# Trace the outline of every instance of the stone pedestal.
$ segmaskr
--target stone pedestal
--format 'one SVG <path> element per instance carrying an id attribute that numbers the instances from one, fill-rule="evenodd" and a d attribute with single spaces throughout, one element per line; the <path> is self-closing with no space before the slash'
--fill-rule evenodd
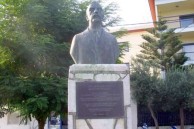
<path id="1" fill-rule="evenodd" d="M 130 103 L 131 105 L 129 78 L 129 68 L 127 65 L 123 64 L 93 64 L 95 65 L 87 64 L 76 64 L 71 66 L 69 71 L 68 88 L 68 129 L 132 129 L 132 115 L 131 108 Z M 117 118 L 96 118 L 98 119 L 92 118 L 93 119 L 85 118 L 81 118 L 81 119 L 77 116 L 76 99 L 76 88 L 77 82 L 91 82 L 113 82 L 114 84 L 114 81 L 118 82 L 122 82 L 122 86 L 123 90 L 122 92 L 123 96 L 123 110 L 124 114 L 123 117 Z"/>

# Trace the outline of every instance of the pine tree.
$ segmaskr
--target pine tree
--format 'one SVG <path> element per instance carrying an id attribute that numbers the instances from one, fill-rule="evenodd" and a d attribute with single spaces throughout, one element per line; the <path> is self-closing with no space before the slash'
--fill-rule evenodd
<path id="1" fill-rule="evenodd" d="M 155 25 L 157 26 L 150 31 L 149 32 L 153 35 L 142 35 L 142 38 L 147 42 L 143 42 L 140 46 L 142 48 L 141 52 L 142 53 L 137 55 L 138 58 L 143 59 L 153 64 L 153 66 L 155 66 L 159 68 L 162 68 L 162 70 L 167 70 L 173 66 L 175 66 L 173 65 L 179 66 L 183 65 L 187 58 L 183 52 L 181 52 L 182 47 L 182 43 L 179 38 L 179 37 L 174 31 L 174 29 L 169 29 L 166 24 L 167 21 L 163 20 L 164 19 L 159 19 L 159 20 Z"/>
<path id="2" fill-rule="evenodd" d="M 179 38 L 179 37 L 174 31 L 174 29 L 169 29 L 166 24 L 167 21 L 163 20 L 164 19 L 159 19 L 159 21 L 155 23 L 155 28 L 149 30 L 150 34 L 144 35 L 142 35 L 142 37 L 145 41 L 140 46 L 142 49 L 140 54 L 138 54 L 136 59 L 134 59 L 135 63 L 133 69 L 135 71 L 132 75 L 132 84 L 134 91 L 137 103 L 138 102 L 140 102 L 140 104 L 148 106 L 148 108 L 155 123 L 156 129 L 160 128 L 159 127 L 158 121 L 153 110 L 157 111 L 158 110 L 157 106 L 161 103 L 159 98 L 161 98 L 162 97 L 158 96 L 161 91 L 160 89 L 163 84 L 161 84 L 165 81 L 161 81 L 157 80 L 158 75 L 154 74 L 157 73 L 159 68 L 161 69 L 162 77 L 163 80 L 164 78 L 166 81 L 164 71 L 168 72 L 171 68 L 175 66 L 177 67 L 181 67 L 187 59 L 188 58 L 184 56 L 186 55 L 181 51 L 182 47 L 182 43 Z M 143 103 L 137 99 L 141 98 L 149 100 L 150 101 L 144 101 L 148 103 Z M 143 88 L 147 87 L 143 91 L 140 87 L 141 85 Z M 146 91 L 147 98 L 144 97 L 145 91 Z M 138 62 L 141 66 L 143 66 L 138 68 Z M 147 73 L 144 75 L 141 73 L 143 72 Z M 146 67 L 148 67 L 147 71 L 146 72 Z M 149 64 L 149 66 L 146 66 L 146 64 Z M 155 81 L 153 81 L 154 79 L 155 77 Z M 157 83 L 160 82 L 162 83 Z"/>

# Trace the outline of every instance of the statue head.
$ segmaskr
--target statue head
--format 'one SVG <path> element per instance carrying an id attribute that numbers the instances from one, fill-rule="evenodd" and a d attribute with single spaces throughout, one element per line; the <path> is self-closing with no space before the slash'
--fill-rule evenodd
<path id="1" fill-rule="evenodd" d="M 104 13 L 101 6 L 97 1 L 93 1 L 88 7 L 86 11 L 86 18 L 89 22 L 89 23 L 93 24 L 94 23 L 101 23 L 104 17 Z"/>

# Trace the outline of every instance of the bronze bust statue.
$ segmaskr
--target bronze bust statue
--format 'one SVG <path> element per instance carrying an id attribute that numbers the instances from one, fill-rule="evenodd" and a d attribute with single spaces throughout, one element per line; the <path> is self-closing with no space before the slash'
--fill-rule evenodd
<path id="1" fill-rule="evenodd" d="M 88 28 L 84 31 L 80 33 L 75 35 L 72 41 L 70 52 L 70 54 L 76 64 L 114 64 L 116 61 L 119 55 L 119 50 L 117 42 L 115 37 L 109 33 L 104 30 L 102 26 L 102 21 L 104 17 L 104 14 L 102 8 L 98 2 L 94 1 L 88 6 L 88 7 L 86 11 L 87 19 L 89 23 L 89 24 Z"/>

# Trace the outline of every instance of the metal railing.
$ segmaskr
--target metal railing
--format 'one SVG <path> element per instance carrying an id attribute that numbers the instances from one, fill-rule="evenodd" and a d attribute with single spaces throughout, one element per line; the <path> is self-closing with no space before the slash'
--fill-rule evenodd
<path id="1" fill-rule="evenodd" d="M 180 15 L 175 16 L 163 17 L 161 17 L 167 21 L 167 25 L 171 28 L 171 27 L 174 28 L 186 28 L 187 26 L 187 29 L 190 25 L 194 24 L 194 14 L 187 14 L 189 15 L 179 16 Z"/>
<path id="2" fill-rule="evenodd" d="M 170 111 L 166 112 L 162 111 L 160 112 L 156 112 L 156 115 L 159 125 L 162 126 L 180 125 L 180 122 L 179 111 L 175 111 L 171 112 Z M 146 112 L 145 109 L 142 113 L 142 111 L 138 111 L 138 126 L 142 126 L 144 124 L 142 123 L 147 123 L 148 126 L 154 126 L 154 122 L 152 117 L 151 116 L 149 111 L 147 110 Z M 194 111 L 192 110 L 185 110 L 185 125 L 194 125 Z"/>

